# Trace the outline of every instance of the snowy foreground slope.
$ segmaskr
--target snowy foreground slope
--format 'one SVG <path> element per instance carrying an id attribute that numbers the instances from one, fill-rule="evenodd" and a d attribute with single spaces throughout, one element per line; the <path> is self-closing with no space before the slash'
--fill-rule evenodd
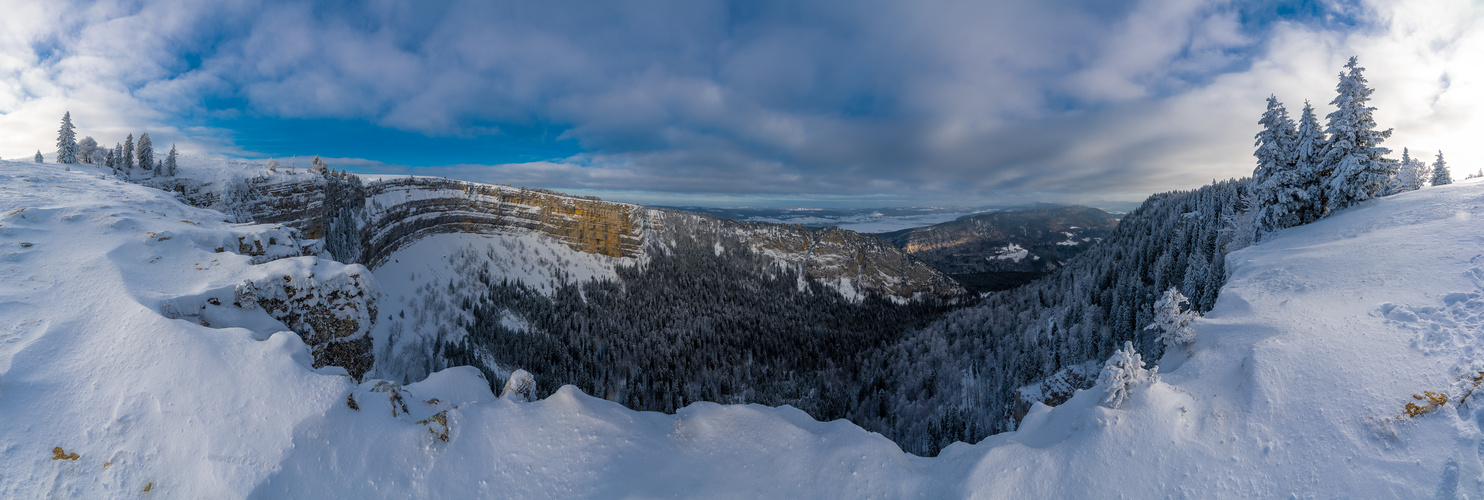
<path id="1" fill-rule="evenodd" d="M 1155 384 L 1139 387 L 1118 410 L 1101 406 L 1101 388 L 1083 391 L 1058 408 L 1035 407 L 1017 431 L 947 448 L 938 458 L 918 458 L 845 421 L 821 423 L 792 408 L 694 404 L 673 415 L 633 411 L 569 388 L 537 403 L 495 398 L 476 369 L 452 368 L 401 389 L 355 382 L 335 368 L 311 370 L 304 342 L 265 314 L 167 319 L 160 309 L 249 280 L 309 267 L 347 274 L 365 270 L 307 256 L 263 262 L 216 248 L 245 234 L 273 234 L 273 227 L 230 225 L 216 212 L 184 206 L 166 193 L 105 178 L 87 166 L 66 173 L 51 164 L 0 162 L 0 498 L 100 498 L 111 497 L 220 498 L 881 497 L 1328 497 L 1477 496 L 1481 491 L 1484 413 L 1457 403 L 1484 360 L 1484 183 L 1429 188 L 1368 203 L 1228 257 L 1234 274 L 1213 311 L 1195 325 L 1198 339 L 1189 351 L 1167 355 Z M 1423 390 L 1447 393 L 1446 406 L 1415 418 L 1397 418 Z"/>

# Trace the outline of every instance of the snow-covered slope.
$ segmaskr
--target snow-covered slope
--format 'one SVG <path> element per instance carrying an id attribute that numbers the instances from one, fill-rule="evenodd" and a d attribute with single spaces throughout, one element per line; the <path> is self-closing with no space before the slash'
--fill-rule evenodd
<path id="1" fill-rule="evenodd" d="M 370 380 L 358 385 L 335 369 L 312 370 L 305 343 L 270 318 L 245 313 L 226 329 L 161 315 L 162 304 L 181 297 L 200 296 L 287 266 L 335 266 L 305 256 L 255 263 L 252 256 L 214 250 L 222 240 L 260 229 L 223 223 L 221 214 L 180 204 L 166 193 L 102 178 L 94 169 L 0 161 L 0 498 L 131 497 L 144 492 L 174 498 L 229 498 L 872 497 L 1378 497 L 1478 495 L 1481 489 L 1484 413 L 1458 403 L 1471 375 L 1484 369 L 1484 183 L 1429 188 L 1371 202 L 1228 256 L 1232 277 L 1212 312 L 1195 323 L 1196 344 L 1163 360 L 1158 383 L 1139 387 L 1119 409 L 1103 407 L 1101 389 L 1079 392 L 1062 406 L 1033 408 L 1018 431 L 948 448 L 937 458 L 918 458 L 847 422 L 820 423 L 791 408 L 696 403 L 672 415 L 631 411 L 569 388 L 537 403 L 496 398 L 476 370 L 455 367 L 403 388 Z M 1397 418 L 1422 391 L 1443 391 L 1450 399 L 1442 408 L 1413 418 Z"/>

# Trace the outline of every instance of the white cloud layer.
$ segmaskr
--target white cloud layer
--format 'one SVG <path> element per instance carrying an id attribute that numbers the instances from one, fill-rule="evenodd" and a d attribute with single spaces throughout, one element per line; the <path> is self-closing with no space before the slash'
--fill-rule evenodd
<path id="1" fill-rule="evenodd" d="M 1396 128 L 1388 146 L 1428 158 L 1441 147 L 1459 177 L 1484 165 L 1481 72 L 1484 36 L 1480 4 L 1466 0 L 1332 4 L 1323 15 L 1274 20 L 1266 3 L 1145 0 L 1126 5 L 1066 0 L 995 2 L 661 2 L 483 1 L 291 3 L 264 0 L 48 2 L 3 0 L 0 36 L 0 156 L 17 157 L 52 148 L 59 115 L 70 109 L 84 134 L 111 146 L 127 133 L 148 130 L 158 143 L 179 142 L 183 149 L 241 155 L 232 131 L 210 127 L 215 117 L 342 118 L 438 136 L 478 137 L 531 126 L 560 126 L 588 152 L 569 159 L 485 168 L 463 165 L 420 170 L 495 181 L 603 193 L 654 192 L 737 198 L 766 195 L 795 199 L 857 197 L 879 205 L 1130 198 L 1251 173 L 1251 139 L 1266 96 L 1272 92 L 1296 114 L 1307 98 L 1326 114 L 1340 67 L 1353 54 L 1367 67 L 1381 126 Z"/>

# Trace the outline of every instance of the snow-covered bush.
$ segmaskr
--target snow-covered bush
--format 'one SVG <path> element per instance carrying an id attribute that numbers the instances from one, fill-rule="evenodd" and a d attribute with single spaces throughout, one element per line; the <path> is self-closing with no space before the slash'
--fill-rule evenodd
<path id="1" fill-rule="evenodd" d="M 1184 309 L 1180 304 L 1188 304 L 1188 299 L 1177 289 L 1171 286 L 1153 306 L 1154 320 L 1146 329 L 1157 329 L 1161 331 L 1159 338 L 1167 350 L 1179 346 L 1188 345 L 1194 342 L 1195 334 L 1189 323 L 1198 315 L 1193 311 Z"/>
<path id="2" fill-rule="evenodd" d="M 1103 402 L 1111 408 L 1116 408 L 1126 400 L 1131 391 L 1131 387 L 1137 384 L 1149 384 L 1158 381 L 1157 368 L 1145 369 L 1141 356 L 1133 346 L 1131 342 L 1126 341 L 1123 348 L 1115 351 L 1105 364 L 1096 384 L 1106 389 L 1106 396 Z"/>
<path id="3" fill-rule="evenodd" d="M 517 369 L 511 374 L 506 383 L 499 398 L 511 398 L 516 401 L 521 402 L 528 402 L 534 400 L 535 383 L 532 375 L 528 372 L 522 369 Z"/>

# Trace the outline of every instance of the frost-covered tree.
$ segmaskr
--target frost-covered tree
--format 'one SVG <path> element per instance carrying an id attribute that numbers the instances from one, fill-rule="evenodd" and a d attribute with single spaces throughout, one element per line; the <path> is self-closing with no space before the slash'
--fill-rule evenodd
<path id="1" fill-rule="evenodd" d="M 1379 145 L 1393 133 L 1390 129 L 1378 130 L 1373 115 L 1376 108 L 1368 106 L 1373 89 L 1366 87 L 1367 81 L 1363 75 L 1364 68 L 1358 65 L 1358 57 L 1351 57 L 1345 67 L 1349 70 L 1340 74 L 1336 97 L 1331 103 L 1338 108 L 1327 116 L 1328 122 L 1326 132 L 1329 137 L 1329 146 L 1324 159 L 1326 176 L 1323 193 L 1326 211 L 1338 210 L 1381 195 L 1396 170 L 1396 163 L 1384 157 L 1391 151 Z"/>
<path id="2" fill-rule="evenodd" d="M 116 157 L 113 149 L 108 149 L 103 162 L 103 165 L 110 168 L 114 170 L 116 174 L 117 170 L 114 163 Z"/>
<path id="3" fill-rule="evenodd" d="M 163 168 L 165 175 L 173 177 L 178 174 L 177 151 L 176 146 L 173 143 L 164 161 Z"/>
<path id="4" fill-rule="evenodd" d="M 95 154 L 98 150 L 98 144 L 95 139 L 89 136 L 77 142 L 76 154 L 79 161 L 85 163 L 98 163 L 94 161 Z"/>
<path id="5" fill-rule="evenodd" d="M 1253 178 L 1259 185 L 1275 172 L 1285 169 L 1293 163 L 1294 145 L 1297 133 L 1295 125 L 1282 103 L 1278 101 L 1274 94 L 1267 98 L 1266 109 L 1258 123 L 1264 127 L 1255 135 L 1254 152 L 1258 165 L 1254 171 Z"/>
<path id="6" fill-rule="evenodd" d="M 274 159 L 269 159 L 266 164 L 269 172 L 276 173 L 278 168 L 279 164 L 278 160 Z"/>
<path id="7" fill-rule="evenodd" d="M 1227 253 L 1245 248 L 1256 242 L 1258 224 L 1257 219 L 1261 208 L 1258 202 L 1258 196 L 1255 188 L 1248 190 L 1238 198 L 1236 210 L 1225 213 L 1221 222 L 1223 226 L 1221 230 L 1230 235 L 1224 249 Z"/>
<path id="8" fill-rule="evenodd" d="M 529 402 L 535 400 L 535 391 L 536 385 L 534 381 L 534 377 L 528 372 L 522 369 L 518 369 L 513 372 L 507 380 L 499 397 L 503 399 L 508 399 L 520 402 Z"/>
<path id="9" fill-rule="evenodd" d="M 1283 105 L 1273 95 L 1267 100 L 1267 108 L 1259 122 L 1264 127 L 1256 136 L 1254 156 L 1259 160 L 1253 175 L 1256 194 L 1256 237 L 1302 223 L 1300 214 L 1308 201 L 1308 194 L 1304 186 L 1304 178 L 1296 162 L 1298 130 Z"/>
<path id="10" fill-rule="evenodd" d="M 141 134 L 137 144 L 137 158 L 139 167 L 148 170 L 152 170 L 155 166 L 155 162 L 154 153 L 151 140 L 147 132 Z"/>
<path id="11" fill-rule="evenodd" d="M 38 150 L 34 157 L 34 162 L 37 163 L 44 163 L 44 159 L 43 156 L 39 150 Z"/>
<path id="12" fill-rule="evenodd" d="M 122 168 L 126 175 L 132 175 L 132 171 L 135 167 L 134 152 L 134 139 L 132 134 L 129 134 L 126 138 L 121 151 L 123 164 Z"/>
<path id="13" fill-rule="evenodd" d="M 89 163 L 97 164 L 102 165 L 106 160 L 107 154 L 105 148 L 95 148 L 92 152 L 89 158 Z"/>
<path id="14" fill-rule="evenodd" d="M 1158 367 L 1145 369 L 1142 357 L 1133 346 L 1132 342 L 1125 341 L 1123 348 L 1115 351 L 1105 364 L 1099 376 L 1097 384 L 1105 389 L 1106 395 L 1103 401 L 1106 405 L 1112 408 L 1117 408 L 1127 399 L 1131 392 L 1133 386 L 1141 384 L 1149 384 L 1158 381 L 1157 371 Z"/>
<path id="15" fill-rule="evenodd" d="M 1387 187 L 1387 195 L 1395 194 L 1420 189 L 1428 179 L 1429 173 L 1429 167 L 1421 160 L 1410 156 L 1409 149 L 1404 147 L 1403 155 L 1398 165 L 1398 170 Z"/>
<path id="16" fill-rule="evenodd" d="M 1328 145 L 1323 129 L 1318 120 L 1311 103 L 1307 99 L 1299 122 L 1295 142 L 1295 169 L 1301 181 L 1301 185 L 1306 195 L 1303 203 L 1296 207 L 1291 207 L 1290 211 L 1298 215 L 1300 225 L 1316 221 L 1323 213 L 1322 197 L 1323 165 L 1324 155 Z"/>
<path id="17" fill-rule="evenodd" d="M 312 174 L 325 175 L 328 169 L 327 164 L 321 160 L 317 154 L 312 161 L 311 167 L 309 169 Z"/>
<path id="18" fill-rule="evenodd" d="M 77 163 L 77 150 L 78 146 L 75 135 L 75 128 L 70 118 L 70 112 L 66 112 L 62 120 L 57 141 L 57 162 L 63 164 L 68 164 Z"/>
<path id="19" fill-rule="evenodd" d="M 1153 306 L 1154 322 L 1147 326 L 1146 329 L 1158 329 L 1161 333 L 1159 337 L 1167 350 L 1193 343 L 1195 339 L 1195 332 L 1188 324 L 1198 315 L 1194 311 L 1181 307 L 1189 301 L 1177 288 L 1171 286 Z"/>
<path id="20" fill-rule="evenodd" d="M 1440 185 L 1452 184 L 1451 174 L 1444 159 L 1442 152 L 1440 150 L 1437 154 L 1436 159 L 1432 167 L 1432 171 L 1431 184 L 1435 186 Z"/>

